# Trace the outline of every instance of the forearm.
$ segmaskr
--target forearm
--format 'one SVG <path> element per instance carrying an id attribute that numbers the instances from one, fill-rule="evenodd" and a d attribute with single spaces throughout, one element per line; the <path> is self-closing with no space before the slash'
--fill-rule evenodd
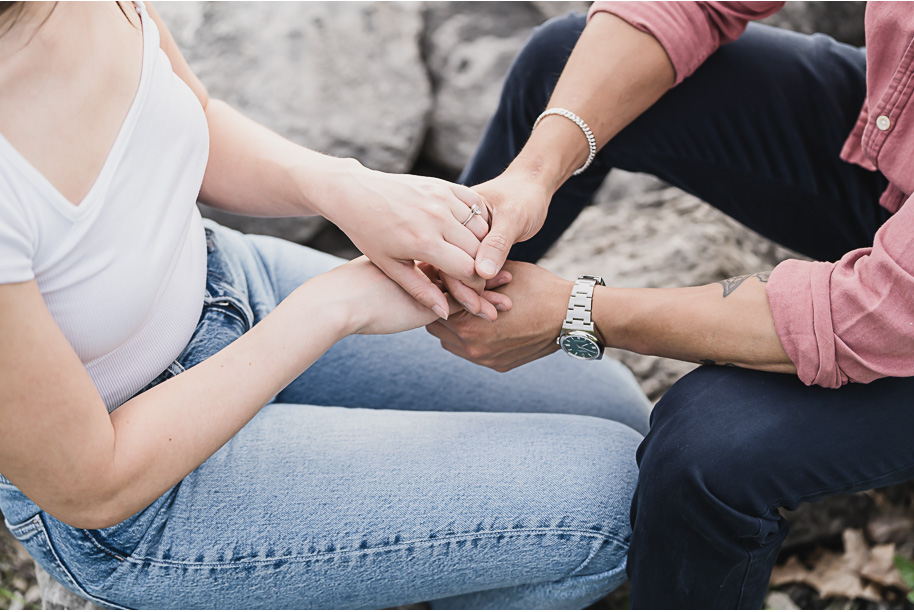
<path id="1" fill-rule="evenodd" d="M 224 102 L 210 99 L 205 108 L 210 136 L 210 153 L 200 197 L 204 203 L 227 211 L 258 216 L 291 216 L 323 214 L 325 206 L 339 197 L 339 190 L 353 174 L 365 170 L 356 160 L 336 158 L 319 153 L 293 143 L 243 115 Z"/>
<path id="2" fill-rule="evenodd" d="M 673 84 L 675 76 L 672 64 L 660 43 L 652 36 L 637 29 L 610 13 L 598 13 L 589 21 L 573 51 L 550 99 L 548 106 L 566 108 L 581 117 L 593 131 L 599 148 L 658 100 Z M 586 138 L 575 124 L 562 117 L 548 115 L 539 125 L 508 170 L 521 173 L 553 193 L 584 163 L 589 153 Z"/>
<path id="3" fill-rule="evenodd" d="M 765 290 L 767 273 L 759 273 L 698 287 L 667 289 L 628 289 L 597 287 L 593 302 L 593 318 L 598 331 L 608 345 L 640 353 L 673 358 L 691 362 L 738 366 L 765 371 L 797 373 L 777 337 Z"/>
<path id="4" fill-rule="evenodd" d="M 220 352 L 184 373 L 126 402 L 111 415 L 112 435 L 109 446 L 96 455 L 100 469 L 93 488 L 83 491 L 85 505 L 79 511 L 69 506 L 64 520 L 92 527 L 108 526 L 123 520 L 146 506 L 202 463 L 241 429 L 271 398 L 309 366 L 335 342 L 344 335 L 347 324 L 339 314 L 346 310 L 327 299 L 339 291 L 329 291 L 325 277 L 318 277 L 303 286 L 255 327 Z"/>

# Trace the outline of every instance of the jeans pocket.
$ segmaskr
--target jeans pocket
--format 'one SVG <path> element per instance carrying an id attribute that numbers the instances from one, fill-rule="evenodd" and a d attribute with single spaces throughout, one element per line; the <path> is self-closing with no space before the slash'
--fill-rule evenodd
<path id="1" fill-rule="evenodd" d="M 225 294 L 211 297 L 207 294 L 199 323 L 190 341 L 173 366 L 176 371 L 173 375 L 189 369 L 223 349 L 251 328 L 253 318 L 248 307 L 236 297 Z"/>
<path id="2" fill-rule="evenodd" d="M 40 513 L 20 523 L 14 524 L 5 521 L 7 527 L 13 535 L 23 546 L 35 562 L 53 578 L 70 591 L 79 596 L 107 608 L 122 608 L 116 604 L 88 593 L 65 564 L 51 540 L 42 515 Z"/>

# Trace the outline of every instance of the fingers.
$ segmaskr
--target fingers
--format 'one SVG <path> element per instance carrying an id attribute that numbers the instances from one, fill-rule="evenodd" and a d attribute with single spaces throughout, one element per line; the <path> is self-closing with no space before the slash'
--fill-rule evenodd
<path id="1" fill-rule="evenodd" d="M 492 291 L 484 291 L 481 298 L 491 304 L 497 311 L 506 312 L 513 308 L 513 302 L 510 297 L 500 293 Z"/>
<path id="2" fill-rule="evenodd" d="M 386 273 L 390 278 L 396 282 L 415 299 L 421 304 L 431 309 L 442 319 L 447 319 L 449 310 L 447 299 L 443 293 L 416 265 L 414 261 L 408 261 L 390 259 L 382 261 L 373 262 Z"/>
<path id="3" fill-rule="evenodd" d="M 495 305 L 489 300 L 479 295 L 476 291 L 462 283 L 446 275 L 443 278 L 450 294 L 454 296 L 464 309 L 473 314 L 480 317 L 488 322 L 492 322 L 497 319 L 497 310 Z"/>
<path id="4" fill-rule="evenodd" d="M 433 336 L 442 341 L 442 343 L 446 342 L 453 346 L 462 346 L 462 341 L 458 335 L 440 321 L 435 321 L 426 326 L 427 331 Z"/>
<path id="5" fill-rule="evenodd" d="M 456 224 L 447 224 L 442 231 L 442 235 L 445 241 L 457 247 L 469 255 L 471 258 L 475 258 L 479 247 L 481 238 L 477 236 L 466 227 L 462 227 Z"/>
<path id="6" fill-rule="evenodd" d="M 452 215 L 458 224 L 447 223 L 447 228 L 452 231 L 459 230 L 463 231 L 475 237 L 477 243 L 486 235 L 489 229 L 488 222 L 486 221 L 487 211 L 482 207 L 477 207 L 481 214 L 474 214 L 471 207 L 467 205 L 458 199 L 454 199 L 450 202 Z"/>
<path id="7" fill-rule="evenodd" d="M 423 259 L 436 267 L 442 272 L 462 282 L 479 293 L 484 290 L 485 281 L 476 274 L 474 258 L 464 250 L 448 242 L 441 242 L 434 253 L 429 253 Z"/>
<path id="8" fill-rule="evenodd" d="M 485 288 L 488 290 L 496 289 L 509 283 L 514 279 L 511 273 L 503 269 L 493 278 L 486 281 Z"/>
<path id="9" fill-rule="evenodd" d="M 480 245 L 476 254 L 476 270 L 480 276 L 486 279 L 493 279 L 501 269 L 507 259 L 511 247 L 519 236 L 513 225 L 513 218 L 509 215 L 495 215 L 493 217 L 491 228 Z"/>
<path id="10" fill-rule="evenodd" d="M 449 186 L 456 197 L 470 210 L 474 204 L 478 206 L 482 214 L 481 215 L 482 220 L 488 223 L 490 218 L 488 209 L 483 197 L 471 188 L 457 184 L 450 184 Z M 460 219 L 461 223 L 464 220 Z"/>

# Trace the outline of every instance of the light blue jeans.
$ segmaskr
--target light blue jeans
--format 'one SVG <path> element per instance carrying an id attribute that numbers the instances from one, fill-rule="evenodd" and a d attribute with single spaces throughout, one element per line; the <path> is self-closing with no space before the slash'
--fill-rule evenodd
<path id="1" fill-rule="evenodd" d="M 6 480 L 0 480 L 0 505 L 12 532 L 51 575 L 79 595 L 112 608 L 380 608 L 429 600 L 439 608 L 580 608 L 599 600 L 622 582 L 629 539 L 629 506 L 637 476 L 635 450 L 647 429 L 649 405 L 628 370 L 614 361 L 584 363 L 558 354 L 502 375 L 447 354 L 423 329 L 393 336 L 351 337 L 343 340 L 280 394 L 218 452 L 148 508 L 115 527 L 98 530 L 77 530 L 45 514 Z M 183 354 L 154 384 L 187 369 L 235 339 L 308 278 L 341 263 L 339 259 L 274 238 L 246 236 L 208 222 L 209 268 L 206 303 L 196 334 Z"/>

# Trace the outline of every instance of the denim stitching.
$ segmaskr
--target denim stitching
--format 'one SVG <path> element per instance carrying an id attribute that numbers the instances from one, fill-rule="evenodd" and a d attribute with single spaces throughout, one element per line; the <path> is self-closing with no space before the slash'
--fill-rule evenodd
<path id="1" fill-rule="evenodd" d="M 595 542 L 591 546 L 591 550 L 585 560 L 568 575 L 571 576 L 576 576 L 586 567 L 587 567 L 602 549 L 604 544 L 610 539 L 605 536 L 599 545 L 594 545 L 596 542 L 596 538 L 594 538 Z M 616 543 L 620 543 L 617 540 Z"/>
<path id="2" fill-rule="evenodd" d="M 75 578 L 72 573 L 60 557 L 52 541 L 40 513 L 28 521 L 29 525 L 34 527 L 34 530 L 27 532 L 31 535 L 33 531 L 44 538 L 43 546 L 50 555 L 54 563 L 69 587 L 71 591 L 76 591 L 80 596 L 93 602 L 99 605 L 115 609 L 123 609 L 123 607 L 109 601 L 90 594 Z"/>
<path id="3" fill-rule="evenodd" d="M 36 515 L 20 524 L 15 525 L 11 524 L 8 520 L 4 520 L 5 524 L 12 535 L 18 539 L 24 538 L 40 531 L 39 527 L 37 524 L 40 519 L 40 515 Z"/>
<path id="4" fill-rule="evenodd" d="M 313 554 L 252 559 L 219 563 L 205 563 L 172 561 L 130 556 L 125 559 L 104 547 L 91 538 L 93 544 L 106 553 L 126 562 L 136 565 L 149 565 L 163 567 L 179 567 L 204 569 L 211 568 L 224 568 L 271 564 L 278 561 L 299 562 L 332 558 L 340 556 L 390 550 L 401 550 L 415 545 L 433 543 L 452 543 L 483 538 L 490 539 L 501 536 L 512 537 L 531 535 L 574 535 L 594 539 L 601 539 L 626 546 L 626 542 L 614 535 L 591 531 L 570 529 L 521 529 L 481 532 L 475 532 L 440 538 L 427 538 L 405 541 L 395 544 L 362 549 L 339 550 L 332 553 L 317 553 Z"/>

